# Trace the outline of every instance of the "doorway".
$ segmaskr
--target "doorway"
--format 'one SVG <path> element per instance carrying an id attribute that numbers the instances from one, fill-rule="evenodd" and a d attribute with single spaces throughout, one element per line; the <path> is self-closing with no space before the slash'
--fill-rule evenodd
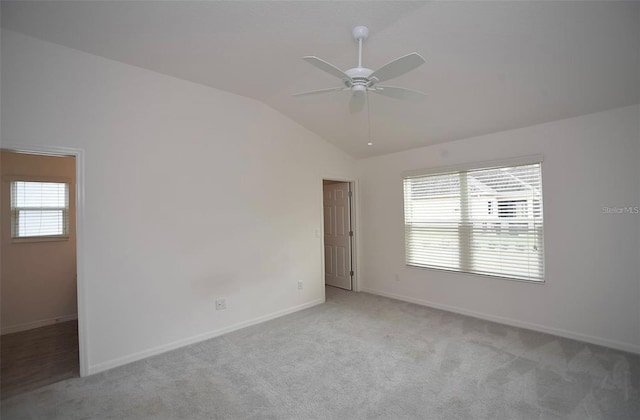
<path id="1" fill-rule="evenodd" d="M 77 160 L 75 155 L 25 153 L 3 149 L 1 153 L 2 183 L 1 233 L 2 249 L 2 362 L 1 392 L 3 399 L 55 382 L 80 375 L 78 320 L 77 243 L 76 221 L 77 197 L 76 190 Z"/>
<path id="2" fill-rule="evenodd" d="M 336 287 L 347 290 L 353 290 L 354 266 L 353 262 L 354 236 L 352 207 L 353 209 L 353 190 L 350 182 L 324 179 L 323 184 L 324 255 L 325 273 L 325 285 Z"/>

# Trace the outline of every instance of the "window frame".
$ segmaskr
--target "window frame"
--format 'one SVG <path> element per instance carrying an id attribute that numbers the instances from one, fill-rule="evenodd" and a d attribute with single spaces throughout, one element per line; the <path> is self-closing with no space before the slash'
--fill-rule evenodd
<path id="1" fill-rule="evenodd" d="M 544 217 L 543 178 L 544 156 L 541 154 L 537 154 L 490 161 L 474 162 L 450 166 L 432 167 L 406 171 L 402 172 L 400 181 L 402 190 L 403 201 L 402 205 L 403 213 L 403 255 L 405 268 L 417 270 L 426 270 L 449 273 L 460 275 L 497 279 L 541 285 L 546 284 L 547 278 L 546 264 L 547 260 L 546 255 L 546 248 L 543 244 L 543 249 L 541 254 L 543 271 L 542 272 L 542 279 L 538 280 L 528 279 L 495 274 L 479 273 L 461 270 L 453 268 L 420 266 L 408 264 L 407 256 L 406 235 L 406 212 L 404 186 L 405 179 L 426 176 L 437 175 L 467 171 L 490 169 L 502 167 L 508 167 L 540 164 L 540 175 L 541 203 L 540 210 L 542 213 L 542 236 L 544 244 Z M 492 209 L 497 215 L 498 209 L 497 203 Z"/>
<path id="2" fill-rule="evenodd" d="M 71 214 L 74 186 L 71 179 L 66 177 L 19 176 L 12 175 L 5 178 L 9 185 L 9 195 L 8 199 L 9 203 L 10 228 L 11 242 L 14 243 L 54 242 L 61 241 L 70 241 L 73 229 L 71 225 Z M 57 183 L 67 184 L 67 207 L 62 209 L 64 218 L 66 215 L 66 232 L 61 235 L 50 235 L 28 236 L 21 237 L 15 236 L 16 222 L 16 215 L 20 210 L 14 209 L 12 195 L 15 182 Z M 60 210 L 60 208 L 43 208 L 46 210 Z M 37 210 L 41 208 L 23 208 Z"/>

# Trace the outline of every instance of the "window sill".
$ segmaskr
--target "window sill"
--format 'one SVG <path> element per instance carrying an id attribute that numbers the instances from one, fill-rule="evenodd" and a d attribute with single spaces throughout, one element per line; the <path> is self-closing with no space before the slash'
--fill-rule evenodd
<path id="1" fill-rule="evenodd" d="M 68 236 L 36 236 L 32 237 L 12 238 L 12 244 L 29 243 L 53 242 L 69 241 L 70 237 Z"/>
<path id="2" fill-rule="evenodd" d="M 482 277 L 486 278 L 502 280 L 519 282 L 531 284 L 538 284 L 542 285 L 546 283 L 546 279 L 540 280 L 531 280 L 520 278 L 511 277 L 494 275 L 477 273 L 468 272 L 442 268 L 430 267 L 418 266 L 406 264 L 405 263 L 405 267 L 410 269 L 425 270 L 430 270 L 447 273 L 477 277 Z"/>

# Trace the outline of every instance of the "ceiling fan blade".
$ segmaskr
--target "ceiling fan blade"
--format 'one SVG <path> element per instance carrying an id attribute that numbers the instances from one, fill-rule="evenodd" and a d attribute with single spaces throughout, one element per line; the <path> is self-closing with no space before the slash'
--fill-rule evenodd
<path id="1" fill-rule="evenodd" d="M 313 95 L 332 92 L 346 90 L 346 88 L 340 87 L 337 88 L 329 88 L 311 91 L 303 92 L 294 94 L 292 95 L 296 97 Z"/>
<path id="2" fill-rule="evenodd" d="M 358 113 L 362 111 L 364 107 L 365 103 L 365 91 L 354 91 L 352 94 L 349 105 L 349 109 L 351 113 Z"/>
<path id="3" fill-rule="evenodd" d="M 335 66 L 317 57 L 313 56 L 304 56 L 303 59 L 314 66 L 332 75 L 341 79 L 345 79 L 350 80 L 349 76 L 341 70 Z"/>
<path id="4" fill-rule="evenodd" d="M 402 75 L 416 68 L 425 63 L 424 58 L 415 52 L 399 58 L 388 63 L 378 69 L 371 74 L 370 78 L 377 78 L 379 82 L 391 79 Z"/>
<path id="5" fill-rule="evenodd" d="M 420 100 L 426 97 L 427 95 L 419 91 L 404 88 L 387 86 L 375 86 L 371 91 L 380 95 L 389 97 L 397 99 L 408 100 Z"/>

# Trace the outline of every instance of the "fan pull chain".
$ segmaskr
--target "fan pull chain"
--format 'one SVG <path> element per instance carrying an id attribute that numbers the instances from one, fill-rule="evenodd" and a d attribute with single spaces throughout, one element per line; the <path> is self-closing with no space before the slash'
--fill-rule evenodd
<path id="1" fill-rule="evenodd" d="M 371 146 L 372 144 L 371 131 L 370 112 L 369 92 L 368 90 L 364 93 L 366 93 L 367 113 L 368 136 L 368 145 Z"/>

